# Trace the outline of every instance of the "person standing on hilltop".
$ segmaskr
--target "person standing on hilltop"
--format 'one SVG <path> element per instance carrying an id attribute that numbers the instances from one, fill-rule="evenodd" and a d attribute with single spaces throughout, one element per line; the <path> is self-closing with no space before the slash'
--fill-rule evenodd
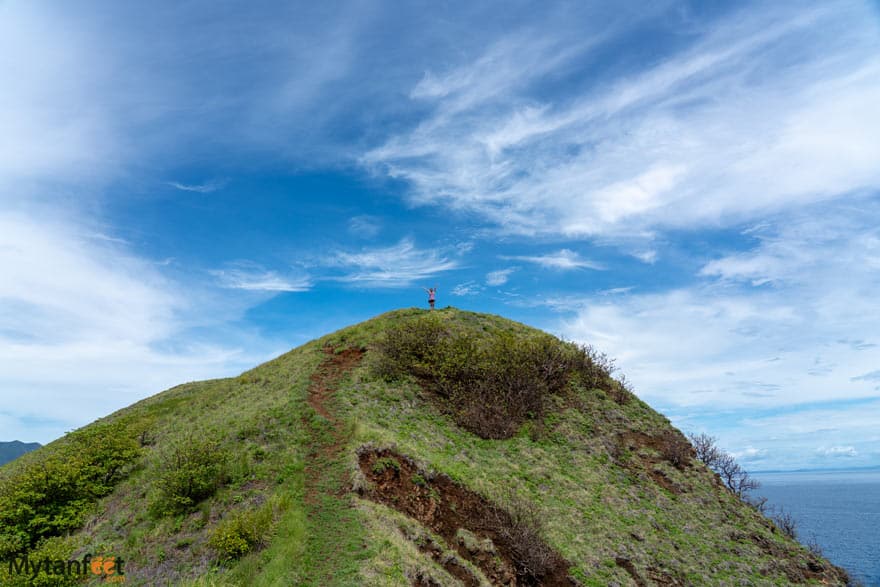
<path id="1" fill-rule="evenodd" d="M 436 285 L 432 288 L 423 288 L 428 294 L 428 302 L 431 310 L 433 310 L 435 306 L 435 298 L 437 290 Z"/>

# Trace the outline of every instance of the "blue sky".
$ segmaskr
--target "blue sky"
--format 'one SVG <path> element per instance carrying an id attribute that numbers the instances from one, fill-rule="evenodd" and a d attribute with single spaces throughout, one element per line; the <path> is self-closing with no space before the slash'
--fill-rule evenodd
<path id="1" fill-rule="evenodd" d="M 880 79 L 880 8 L 867 2 L 787 3 L 658 2 L 654 3 L 344 3 L 330 7 L 273 2 L 61 3 L 6 0 L 0 8 L 0 440 L 44 441 L 179 382 L 233 375 L 312 338 L 394 308 L 426 304 L 421 286 L 437 284 L 440 305 L 497 313 L 600 348 L 615 358 L 638 394 L 685 431 L 711 432 L 750 469 L 850 467 L 880 464 Z"/>

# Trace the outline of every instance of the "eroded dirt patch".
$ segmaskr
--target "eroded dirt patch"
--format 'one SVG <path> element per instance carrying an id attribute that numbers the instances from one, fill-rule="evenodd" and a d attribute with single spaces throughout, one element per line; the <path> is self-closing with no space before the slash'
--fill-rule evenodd
<path id="1" fill-rule="evenodd" d="M 327 357 L 310 377 L 310 385 L 308 393 L 308 403 L 322 416 L 332 422 L 336 423 L 336 419 L 327 405 L 327 401 L 333 394 L 340 379 L 360 362 L 364 354 L 364 350 L 359 348 L 348 348 L 338 352 L 332 347 L 325 347 L 323 350 Z"/>
<path id="2" fill-rule="evenodd" d="M 658 485 L 675 494 L 680 494 L 686 491 L 686 488 L 682 487 L 671 480 L 662 469 L 657 467 L 660 463 L 669 462 L 665 455 L 669 450 L 670 443 L 674 442 L 674 433 L 667 433 L 660 436 L 654 436 L 638 431 L 631 431 L 617 434 L 618 451 L 627 448 L 637 458 L 628 462 L 621 462 L 616 458 L 622 466 L 636 473 L 641 469 Z M 694 455 L 687 451 L 679 468 L 686 468 L 691 466 Z M 649 449 L 651 452 L 646 452 L 642 449 Z"/>
<path id="3" fill-rule="evenodd" d="M 526 585 L 571 586 L 576 584 L 569 578 L 569 564 L 545 544 L 533 542 L 527 545 L 511 536 L 510 528 L 516 528 L 517 524 L 508 513 L 477 494 L 455 483 L 444 475 L 432 476 L 420 470 L 412 460 L 388 450 L 363 449 L 358 452 L 360 468 L 371 484 L 369 488 L 359 490 L 362 496 L 393 508 L 417 520 L 444 539 L 448 547 L 479 568 L 493 585 L 510 586 Z M 463 540 L 462 535 L 471 536 L 472 540 Z"/>

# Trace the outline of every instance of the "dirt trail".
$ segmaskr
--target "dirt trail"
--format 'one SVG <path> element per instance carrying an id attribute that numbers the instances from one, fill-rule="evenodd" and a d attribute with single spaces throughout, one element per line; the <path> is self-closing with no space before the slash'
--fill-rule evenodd
<path id="1" fill-rule="evenodd" d="M 363 349 L 349 348 L 337 353 L 333 347 L 325 347 L 323 350 L 327 357 L 311 376 L 307 402 L 314 410 L 331 424 L 330 438 L 323 442 L 316 442 L 306 461 L 306 501 L 312 504 L 317 503 L 321 488 L 318 483 L 323 479 L 321 473 L 327 470 L 331 461 L 340 455 L 345 440 L 343 435 L 342 422 L 334 413 L 332 407 L 332 398 L 341 379 L 359 363 L 364 353 Z"/>

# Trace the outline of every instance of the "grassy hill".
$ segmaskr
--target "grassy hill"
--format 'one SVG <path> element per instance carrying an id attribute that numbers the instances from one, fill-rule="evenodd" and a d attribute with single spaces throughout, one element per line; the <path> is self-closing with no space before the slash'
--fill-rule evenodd
<path id="1" fill-rule="evenodd" d="M 12 441 L 8 442 L 0 442 L 0 465 L 7 463 L 30 451 L 37 449 L 41 446 L 39 443 L 24 443 L 20 441 Z"/>
<path id="2" fill-rule="evenodd" d="M 127 585 L 223 586 L 228 585 L 735 585 L 846 584 L 845 574 L 792 540 L 732 492 L 696 458 L 681 433 L 609 375 L 604 357 L 504 318 L 449 309 L 430 312 L 412 309 L 392 312 L 315 340 L 237 377 L 181 385 L 130 406 L 0 468 L 0 556 L 21 565 L 22 560 L 93 558 L 84 574 L 37 573 L 30 579 L 8 564 L 0 567 L 1 585 L 68 585 L 120 580 L 119 561 Z"/>

